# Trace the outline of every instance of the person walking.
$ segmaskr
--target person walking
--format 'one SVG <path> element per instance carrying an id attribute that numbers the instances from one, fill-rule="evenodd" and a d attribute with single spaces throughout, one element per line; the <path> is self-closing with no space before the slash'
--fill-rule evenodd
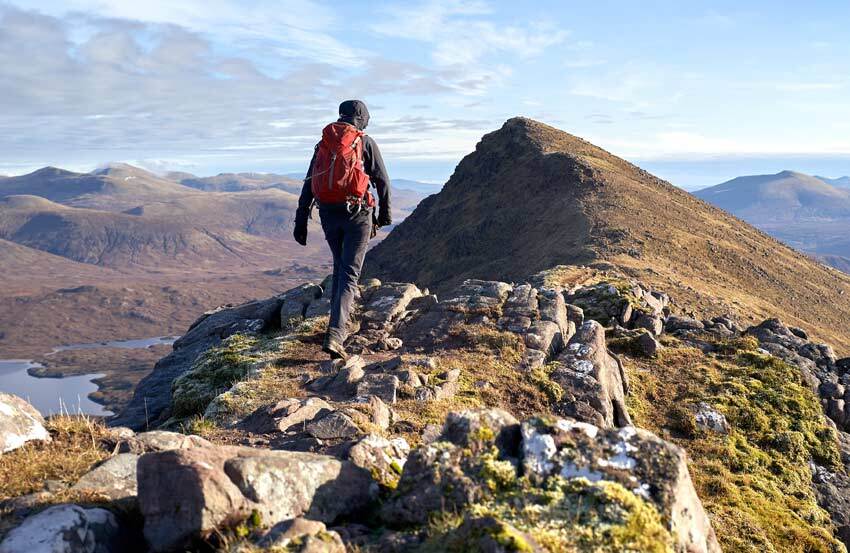
<path id="1" fill-rule="evenodd" d="M 379 149 L 374 140 L 363 132 L 369 121 L 369 114 L 366 104 L 359 100 L 346 100 L 339 105 L 339 120 L 324 127 L 321 141 L 317 144 L 302 188 L 295 219 L 294 239 L 303 246 L 307 244 L 308 224 L 314 203 L 318 207 L 322 228 L 333 257 L 332 295 L 329 325 L 322 349 L 333 358 L 347 359 L 344 343 L 347 337 L 348 324 L 368 243 L 380 227 L 391 225 L 390 196 L 390 181 Z M 375 200 L 369 188 L 371 182 L 378 195 L 377 214 Z"/>

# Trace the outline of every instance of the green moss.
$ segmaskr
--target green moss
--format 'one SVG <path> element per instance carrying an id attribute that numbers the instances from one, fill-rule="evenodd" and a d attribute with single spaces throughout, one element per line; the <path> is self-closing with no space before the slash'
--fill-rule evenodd
<path id="1" fill-rule="evenodd" d="M 665 529 L 660 515 L 654 506 L 618 484 L 606 481 L 590 482 L 585 479 L 567 480 L 556 478 L 550 480 L 545 488 L 535 488 L 524 482 L 513 491 L 497 495 L 495 499 L 472 506 L 468 511 L 474 516 L 493 516 L 528 534 L 539 544 L 551 552 L 569 551 L 608 552 L 637 551 L 651 553 L 667 553 L 673 551 L 671 534 Z"/>
<path id="2" fill-rule="evenodd" d="M 670 439 L 687 450 L 692 477 L 724 551 L 761 552 L 767 551 L 824 552 L 840 550 L 828 514 L 818 506 L 812 487 L 811 460 L 835 470 L 842 470 L 834 432 L 826 423 L 817 397 L 803 382 L 799 369 L 773 357 L 757 354 L 750 340 L 725 341 L 715 355 L 707 355 L 698 350 L 675 345 L 661 352 L 657 360 L 631 360 L 629 367 L 632 395 L 629 399 L 629 408 L 635 423 Z M 732 429 L 728 435 L 693 430 L 689 406 L 706 401 L 725 415 Z"/>
<path id="3" fill-rule="evenodd" d="M 562 386 L 551 379 L 550 375 L 561 365 L 557 362 L 553 362 L 540 367 L 538 367 L 529 372 L 529 376 L 532 383 L 542 392 L 543 392 L 551 403 L 557 403 L 562 400 L 564 393 Z"/>
<path id="4" fill-rule="evenodd" d="M 225 339 L 220 346 L 207 350 L 193 366 L 190 370 L 177 378 L 172 385 L 172 407 L 175 417 L 185 417 L 202 414 L 210 402 L 218 395 L 226 390 L 236 382 L 248 376 L 250 370 L 259 357 L 251 352 L 258 344 L 258 338 L 237 334 Z"/>
<path id="5" fill-rule="evenodd" d="M 516 468 L 510 461 L 497 459 L 495 448 L 488 453 L 482 456 L 480 476 L 489 490 L 494 491 L 506 490 L 515 486 L 517 482 Z"/>

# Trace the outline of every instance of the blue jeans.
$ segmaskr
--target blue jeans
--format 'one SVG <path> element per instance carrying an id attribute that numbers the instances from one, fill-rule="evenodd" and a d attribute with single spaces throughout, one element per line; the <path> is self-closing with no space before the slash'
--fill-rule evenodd
<path id="1" fill-rule="evenodd" d="M 342 343 L 347 337 L 347 329 L 362 267 L 370 236 L 372 224 L 372 209 L 364 209 L 353 215 L 335 205 L 319 208 L 322 227 L 333 257 L 332 297 L 328 336 Z"/>

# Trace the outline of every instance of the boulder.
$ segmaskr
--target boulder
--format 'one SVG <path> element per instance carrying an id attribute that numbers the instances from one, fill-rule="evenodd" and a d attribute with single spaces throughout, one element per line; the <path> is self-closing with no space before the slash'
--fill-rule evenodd
<path id="1" fill-rule="evenodd" d="M 282 400 L 275 404 L 260 407 L 238 424 L 239 428 L 249 432 L 260 434 L 279 432 L 286 432 L 291 428 L 297 425 L 303 425 L 317 418 L 325 415 L 333 411 L 333 407 L 322 399 L 314 397 L 307 398 L 290 398 Z"/>
<path id="2" fill-rule="evenodd" d="M 137 496 L 137 461 L 140 456 L 132 453 L 119 453 L 104 462 L 80 478 L 72 488 L 77 491 L 90 492 L 106 496 L 113 500 L 120 500 Z"/>
<path id="3" fill-rule="evenodd" d="M 0 454 L 14 450 L 31 441 L 51 441 L 50 435 L 44 426 L 44 420 L 41 414 L 29 403 L 15 395 L 0 392 Z"/>
<path id="4" fill-rule="evenodd" d="M 498 326 L 503 329 L 517 333 L 523 333 L 527 331 L 534 320 L 539 318 L 539 310 L 538 291 L 529 284 L 523 284 L 517 286 L 512 290 L 503 306 L 502 315 L 498 321 Z"/>
<path id="5" fill-rule="evenodd" d="M 365 437 L 352 446 L 348 454 L 350 461 L 357 466 L 369 471 L 375 481 L 387 488 L 394 489 L 397 485 L 410 451 L 410 447 L 404 438 L 396 438 L 391 441 L 379 435 L 371 434 Z"/>
<path id="6" fill-rule="evenodd" d="M 479 315 L 491 317 L 498 315 L 512 290 L 512 286 L 506 283 L 497 281 L 488 281 L 473 279 L 468 279 L 437 306 L 441 311 L 458 313 L 466 316 Z"/>
<path id="7" fill-rule="evenodd" d="M 496 408 L 483 408 L 449 413 L 446 417 L 439 439 L 453 444 L 463 448 L 468 448 L 474 451 L 479 451 L 489 444 L 493 443 L 504 456 L 515 457 L 519 454 L 518 448 L 520 436 L 520 430 L 519 421 L 511 414 L 504 410 Z"/>
<path id="8" fill-rule="evenodd" d="M 701 331 L 705 329 L 704 323 L 689 317 L 670 315 L 665 322 L 665 330 L 670 333 Z"/>
<path id="9" fill-rule="evenodd" d="M 188 435 L 175 432 L 159 430 L 139 433 L 119 443 L 118 450 L 121 453 L 131 453 L 140 454 L 151 452 L 190 449 L 196 447 L 207 447 L 212 445 L 208 440 L 195 435 Z"/>
<path id="10" fill-rule="evenodd" d="M 724 415 L 706 403 L 702 402 L 697 405 L 695 416 L 695 421 L 697 426 L 705 430 L 722 434 L 728 434 L 730 429 L 729 423 Z"/>
<path id="11" fill-rule="evenodd" d="M 351 416 L 341 411 L 334 411 L 327 415 L 311 422 L 306 427 L 306 432 L 315 438 L 322 440 L 327 440 L 350 439 L 362 434 L 362 430 L 354 421 Z"/>
<path id="12" fill-rule="evenodd" d="M 556 322 L 541 320 L 531 324 L 526 333 L 525 340 L 527 347 L 536 350 L 543 351 L 548 356 L 556 355 L 562 351 L 564 346 L 563 337 L 564 335 Z"/>
<path id="13" fill-rule="evenodd" d="M 644 328 L 655 336 L 659 335 L 663 332 L 664 326 L 664 322 L 659 314 L 652 314 L 642 313 L 638 315 L 633 324 L 634 328 Z"/>
<path id="14" fill-rule="evenodd" d="M 8 532 L 0 544 L 0 553 L 112 553 L 129 550 L 128 535 L 122 532 L 117 519 L 111 512 L 100 508 L 84 508 L 70 503 L 51 507 L 27 518 L 21 525 Z"/>
<path id="15" fill-rule="evenodd" d="M 399 378 L 393 374 L 373 373 L 363 377 L 357 385 L 356 394 L 359 397 L 363 397 L 373 395 L 378 397 L 385 402 L 391 404 L 395 403 L 397 399 L 397 393 L 399 385 Z"/>
<path id="16" fill-rule="evenodd" d="M 464 454 L 463 448 L 449 442 L 438 441 L 418 447 L 409 455 L 400 479 L 394 496 L 383 504 L 380 513 L 381 518 L 391 525 L 425 524 L 433 512 L 458 511 L 484 497 L 484 490 L 465 469 L 469 457 Z"/>
<path id="17" fill-rule="evenodd" d="M 569 419 L 545 420 L 533 419 L 522 424 L 523 468 L 526 476 L 534 483 L 542 486 L 552 477 L 571 479 L 582 478 L 592 482 L 599 481 L 615 482 L 654 504 L 674 538 L 679 551 L 720 553 L 720 548 L 708 517 L 696 493 L 689 475 L 684 451 L 646 431 L 629 426 L 618 429 L 602 429 L 589 424 Z"/>
<path id="18" fill-rule="evenodd" d="M 280 317 L 280 324 L 283 329 L 305 318 L 307 312 L 312 302 L 321 297 L 323 291 L 321 287 L 312 283 L 306 283 L 284 293 L 281 298 Z"/>
<path id="19" fill-rule="evenodd" d="M 302 553 L 345 553 L 346 549 L 338 533 L 332 531 L 328 531 L 325 525 L 321 522 L 299 517 L 291 520 L 280 522 L 270 529 L 259 541 L 257 545 L 264 549 L 287 551 Z"/>
<path id="20" fill-rule="evenodd" d="M 390 330 L 406 310 L 412 299 L 423 295 L 421 290 L 413 284 L 405 283 L 385 283 L 369 291 L 368 300 L 361 306 L 361 323 L 365 329 L 377 329 Z"/>
<path id="21" fill-rule="evenodd" d="M 556 407 L 563 414 L 604 427 L 625 426 L 631 423 L 625 404 L 626 383 L 618 361 L 608 353 L 605 338 L 605 330 L 596 320 L 587 320 L 572 338 L 564 351 L 557 359 L 559 365 L 549 377 L 563 388 L 564 396 Z"/>
<path id="22" fill-rule="evenodd" d="M 642 332 L 636 339 L 636 345 L 639 347 L 641 352 L 644 356 L 651 357 L 656 355 L 658 351 L 662 349 L 661 345 L 655 337 L 650 332 Z"/>
<path id="23" fill-rule="evenodd" d="M 144 518 L 144 533 L 152 551 L 161 552 L 187 547 L 213 532 L 220 526 L 245 520 L 256 511 L 263 523 L 270 525 L 301 516 L 324 522 L 330 522 L 366 507 L 374 497 L 374 484 L 368 472 L 348 462 L 318 454 L 284 451 L 273 451 L 231 446 L 213 446 L 145 454 L 138 461 L 138 505 Z"/>

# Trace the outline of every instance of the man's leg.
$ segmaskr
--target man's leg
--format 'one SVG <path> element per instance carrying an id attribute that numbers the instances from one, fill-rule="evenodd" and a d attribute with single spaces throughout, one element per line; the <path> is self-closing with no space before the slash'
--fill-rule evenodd
<path id="1" fill-rule="evenodd" d="M 347 329 L 362 267 L 370 236 L 372 222 L 371 217 L 371 210 L 364 210 L 346 221 L 344 225 L 344 235 L 340 260 L 339 275 L 335 283 L 337 287 L 334 292 L 334 300 L 338 299 L 340 328 L 343 339 L 347 338 Z"/>
<path id="2" fill-rule="evenodd" d="M 333 259 L 332 292 L 330 311 L 330 318 L 328 328 L 328 337 L 338 341 L 341 345 L 343 340 L 344 336 L 340 331 L 340 316 L 338 289 L 338 281 L 341 270 L 341 260 L 343 251 L 344 231 L 340 220 L 346 215 L 330 212 L 326 213 L 322 213 L 322 225 Z"/>

